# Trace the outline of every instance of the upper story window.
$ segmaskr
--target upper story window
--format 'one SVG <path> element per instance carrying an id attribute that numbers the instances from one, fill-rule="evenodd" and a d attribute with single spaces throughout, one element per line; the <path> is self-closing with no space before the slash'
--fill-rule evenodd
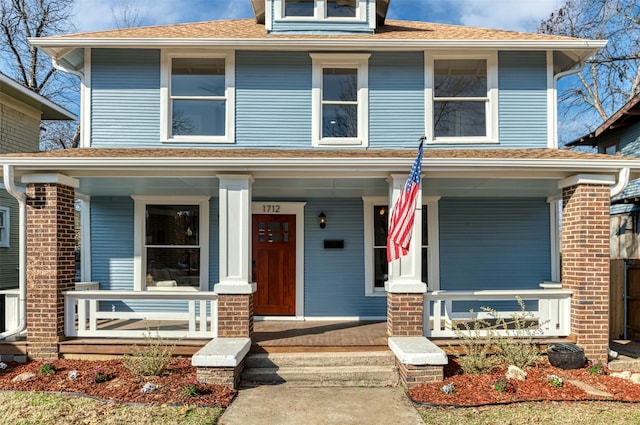
<path id="1" fill-rule="evenodd" d="M 326 54 L 311 54 L 313 65 L 313 81 L 312 85 L 313 119 L 312 129 L 313 135 L 313 146 L 328 145 L 351 145 L 366 146 L 368 142 L 368 65 L 369 54 L 354 54 L 348 55 Z"/>
<path id="2" fill-rule="evenodd" d="M 362 20 L 365 18 L 366 10 L 366 0 L 275 0 L 276 19 L 311 20 L 331 20 L 335 19 Z"/>
<path id="3" fill-rule="evenodd" d="M 232 143 L 234 138 L 234 104 L 234 68 L 232 55 L 220 54 L 177 53 L 165 52 L 163 58 L 162 77 L 163 103 L 161 108 L 162 132 L 161 136 L 163 141 L 178 142 L 187 142 Z"/>
<path id="4" fill-rule="evenodd" d="M 9 239 L 9 217 L 10 209 L 7 207 L 0 207 L 0 247 L 5 247 L 5 248 L 10 246 Z"/>
<path id="5" fill-rule="evenodd" d="M 445 57 L 427 55 L 427 73 L 431 73 L 427 79 L 427 91 L 431 100 L 428 104 L 427 129 L 429 143 L 497 143 L 497 60 L 495 54 L 482 55 Z"/>

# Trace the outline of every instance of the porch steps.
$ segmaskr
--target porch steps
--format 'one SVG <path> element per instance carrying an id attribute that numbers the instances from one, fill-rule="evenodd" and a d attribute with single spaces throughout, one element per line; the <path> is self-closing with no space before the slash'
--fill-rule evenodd
<path id="1" fill-rule="evenodd" d="M 245 359 L 245 366 L 242 376 L 242 386 L 250 386 L 268 384 L 285 384 L 298 387 L 384 387 L 398 385 L 398 375 L 395 365 L 395 357 L 391 351 L 343 352 L 249 353 Z"/>

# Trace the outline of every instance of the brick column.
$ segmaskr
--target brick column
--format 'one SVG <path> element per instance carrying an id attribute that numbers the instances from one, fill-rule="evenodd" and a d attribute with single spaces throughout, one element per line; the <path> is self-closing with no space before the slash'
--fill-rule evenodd
<path id="1" fill-rule="evenodd" d="M 424 336 L 424 326 L 423 322 L 424 306 L 424 293 L 399 293 L 389 292 L 387 295 L 387 332 L 389 336 Z"/>
<path id="2" fill-rule="evenodd" d="M 59 357 L 58 342 L 64 338 L 64 298 L 61 292 L 74 289 L 75 265 L 74 249 L 75 245 L 74 198 L 74 187 L 77 182 L 65 176 L 28 176 L 22 180 L 27 183 L 27 348 L 29 358 L 40 360 L 53 360 Z"/>
<path id="3" fill-rule="evenodd" d="M 562 287 L 573 291 L 571 306 L 571 332 L 577 339 L 577 344 L 583 348 L 588 359 L 606 361 L 608 357 L 609 334 L 608 330 L 609 322 L 609 238 L 610 218 L 609 214 L 610 194 L 609 182 L 603 181 L 599 183 L 581 183 L 579 177 L 567 179 L 570 184 L 563 185 L 563 208 L 561 241 L 562 263 Z"/>
<path id="4" fill-rule="evenodd" d="M 218 294 L 218 337 L 241 338 L 241 337 L 252 338 L 254 321 L 253 294 Z"/>

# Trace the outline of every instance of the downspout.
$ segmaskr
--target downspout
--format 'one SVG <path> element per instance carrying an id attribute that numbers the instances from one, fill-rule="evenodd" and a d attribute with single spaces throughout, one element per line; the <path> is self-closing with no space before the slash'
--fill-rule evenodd
<path id="1" fill-rule="evenodd" d="M 582 59 L 577 61 L 577 67 L 568 70 L 560 72 L 554 75 L 554 88 L 553 86 L 554 98 L 553 104 L 554 112 L 554 118 L 553 123 L 554 129 L 553 134 L 554 142 L 554 148 L 559 148 L 558 139 L 558 99 L 557 90 L 558 82 L 561 78 L 581 72 L 584 66 L 584 63 Z"/>
<path id="2" fill-rule="evenodd" d="M 625 189 L 629 182 L 630 171 L 630 167 L 625 167 L 620 170 L 617 182 L 611 189 L 610 192 L 611 199 L 612 198 L 620 194 Z"/>
<path id="3" fill-rule="evenodd" d="M 5 190 L 18 201 L 19 209 L 19 295 L 18 304 L 20 313 L 18 325 L 17 329 L 6 331 L 0 334 L 0 340 L 23 332 L 26 328 L 26 231 L 26 195 L 15 187 L 14 178 L 14 167 L 5 163 L 3 166 L 3 174 Z"/>

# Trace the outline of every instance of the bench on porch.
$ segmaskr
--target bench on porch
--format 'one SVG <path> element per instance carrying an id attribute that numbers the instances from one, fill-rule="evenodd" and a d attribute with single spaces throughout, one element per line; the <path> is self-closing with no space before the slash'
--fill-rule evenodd
<path id="1" fill-rule="evenodd" d="M 396 365 L 403 384 L 409 388 L 412 388 L 423 383 L 436 382 L 442 381 L 444 377 L 444 367 L 448 362 L 448 358 L 446 353 L 432 342 L 425 337 L 415 336 L 417 337 L 389 337 L 388 344 L 396 358 Z"/>
<path id="2" fill-rule="evenodd" d="M 251 347 L 251 338 L 215 338 L 198 351 L 192 357 L 192 365 L 197 368 L 197 380 L 204 383 L 220 385 L 224 385 L 234 389 L 238 389 L 240 382 L 240 375 L 244 366 L 244 360 Z"/>

